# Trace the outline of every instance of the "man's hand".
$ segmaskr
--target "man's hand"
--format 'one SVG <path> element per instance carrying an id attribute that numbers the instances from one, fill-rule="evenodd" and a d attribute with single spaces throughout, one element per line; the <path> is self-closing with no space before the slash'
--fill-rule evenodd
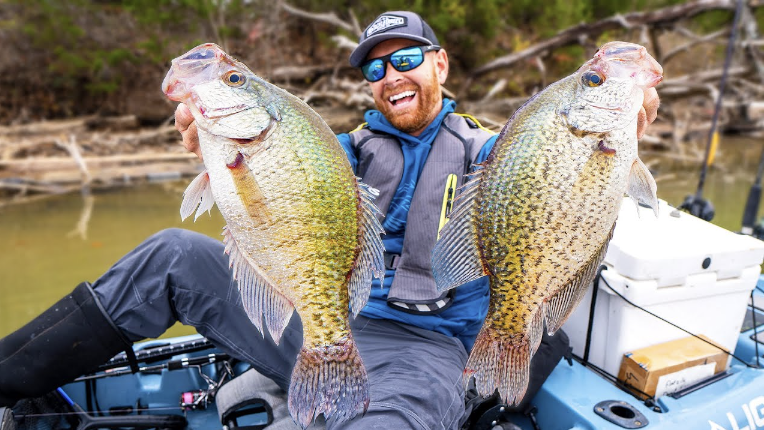
<path id="1" fill-rule="evenodd" d="M 652 87 L 645 90 L 644 95 L 643 105 L 638 115 L 637 124 L 637 135 L 638 139 L 641 139 L 645 133 L 648 126 L 650 124 L 656 119 L 658 107 L 660 102 L 657 92 L 654 87 Z"/>
<path id="2" fill-rule="evenodd" d="M 201 151 L 199 143 L 197 127 L 192 114 L 186 105 L 181 102 L 176 109 L 175 114 L 175 128 L 181 133 L 184 145 L 188 151 L 196 154 L 201 161 L 202 158 Z"/>

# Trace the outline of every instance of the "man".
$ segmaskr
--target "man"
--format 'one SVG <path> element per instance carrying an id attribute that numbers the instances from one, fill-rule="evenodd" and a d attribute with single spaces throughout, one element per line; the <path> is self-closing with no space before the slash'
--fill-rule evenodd
<path id="1" fill-rule="evenodd" d="M 350 325 L 369 374 L 371 403 L 366 414 L 331 428 L 356 429 L 383 428 L 433 428 L 456 429 L 466 417 L 461 379 L 467 355 L 487 311 L 488 295 L 487 282 L 479 280 L 442 295 L 436 291 L 428 259 L 441 225 L 441 209 L 472 165 L 485 159 L 496 137 L 470 118 L 454 114 L 455 102 L 441 97 L 440 85 L 445 83 L 449 70 L 448 57 L 431 28 L 417 15 L 410 12 L 390 12 L 381 15 L 365 30 L 349 60 L 368 80 L 378 110 L 367 111 L 365 125 L 352 133 L 338 135 L 357 175 L 381 192 L 376 203 L 384 215 L 387 274 L 383 285 L 374 284 L 368 304 Z M 159 336 L 177 320 L 196 327 L 198 331 L 231 355 L 248 363 L 286 389 L 297 352 L 302 342 L 302 328 L 298 317 L 294 315 L 277 347 L 268 334 L 263 338 L 245 315 L 220 242 L 195 233 L 174 229 L 154 235 L 119 261 L 91 286 L 85 283 L 25 327 L 0 341 L 0 406 L 13 404 L 16 400 L 42 394 L 93 368 L 140 339 Z M 200 155 L 196 127 L 188 109 L 181 104 L 176 111 L 176 125 L 188 150 Z M 656 116 L 658 99 L 653 89 L 646 92 L 645 107 L 640 114 L 639 135 Z"/>

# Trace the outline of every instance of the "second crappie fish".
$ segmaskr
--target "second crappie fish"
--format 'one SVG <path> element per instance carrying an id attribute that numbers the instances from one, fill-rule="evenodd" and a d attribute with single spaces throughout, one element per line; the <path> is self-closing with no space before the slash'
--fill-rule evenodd
<path id="1" fill-rule="evenodd" d="M 168 98 L 188 104 L 197 125 L 205 170 L 187 187 L 181 207 L 182 218 L 209 210 L 216 203 L 226 222 L 224 242 L 245 309 L 252 322 L 264 333 L 263 322 L 277 343 L 295 309 L 303 322 L 303 344 L 292 373 L 288 404 L 293 419 L 304 428 L 319 414 L 335 421 L 345 421 L 369 406 L 369 387 L 367 375 L 349 327 L 349 307 L 356 315 L 368 300 L 372 276 L 382 278 L 384 274 L 382 231 L 372 199 L 376 192 L 358 181 L 336 137 L 323 120 L 301 100 L 256 76 L 244 65 L 213 44 L 203 44 L 174 59 L 162 87 Z"/>
<path id="2" fill-rule="evenodd" d="M 444 228 L 433 252 L 433 269 L 437 285 L 442 290 L 452 288 L 485 275 L 489 276 L 490 296 L 488 313 L 471 353 L 465 371 L 465 385 L 473 375 L 480 395 L 490 395 L 497 389 L 505 402 L 513 406 L 523 399 L 529 380 L 529 363 L 540 343 L 544 327 L 551 335 L 559 329 L 580 301 L 604 258 L 624 194 L 658 211 L 655 181 L 637 154 L 637 117 L 643 102 L 644 89 L 657 85 L 662 79 L 662 68 L 641 46 L 623 42 L 612 42 L 605 45 L 575 73 L 551 85 L 525 103 L 508 121 L 486 161 L 463 190 L 451 219 Z"/>

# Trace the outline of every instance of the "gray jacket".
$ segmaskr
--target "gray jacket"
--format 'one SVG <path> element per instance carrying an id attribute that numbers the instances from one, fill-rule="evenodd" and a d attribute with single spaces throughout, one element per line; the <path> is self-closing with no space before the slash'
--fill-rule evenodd
<path id="1" fill-rule="evenodd" d="M 446 116 L 428 154 L 414 193 L 409 211 L 401 256 L 387 256 L 386 261 L 392 260 L 396 272 L 388 297 L 388 304 L 396 308 L 415 313 L 436 313 L 450 306 L 452 295 L 437 293 L 431 268 L 430 255 L 438 234 L 442 212 L 448 192 L 447 183 L 450 175 L 456 175 L 457 187 L 461 185 L 484 144 L 493 134 L 470 117 L 452 113 Z M 358 162 L 356 174 L 367 184 L 379 190 L 380 194 L 375 201 L 382 214 L 386 213 L 400 183 L 403 172 L 404 160 L 400 142 L 393 136 L 373 131 L 366 127 L 349 134 Z"/>

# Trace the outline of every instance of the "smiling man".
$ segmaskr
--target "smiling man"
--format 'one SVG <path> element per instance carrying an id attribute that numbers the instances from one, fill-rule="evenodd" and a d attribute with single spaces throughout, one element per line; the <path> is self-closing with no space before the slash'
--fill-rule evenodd
<path id="1" fill-rule="evenodd" d="M 485 279 L 475 281 L 443 294 L 437 292 L 431 269 L 430 254 L 448 214 L 458 187 L 474 165 L 486 159 L 498 135 L 484 129 L 473 117 L 455 113 L 456 102 L 442 97 L 441 87 L 446 81 L 449 70 L 448 56 L 430 26 L 417 14 L 405 10 L 382 13 L 364 31 L 349 63 L 358 68 L 369 84 L 377 109 L 365 112 L 365 122 L 355 130 L 338 136 L 356 174 L 366 183 L 380 191 L 375 203 L 383 214 L 386 274 L 382 285 L 375 278 L 368 304 L 352 324 L 353 332 L 369 374 L 371 401 L 368 412 L 339 427 L 343 428 L 456 429 L 467 419 L 461 380 L 466 359 L 487 311 L 488 287 Z M 199 152 L 193 116 L 181 104 L 176 112 L 176 125 L 190 151 Z M 657 114 L 658 98 L 654 88 L 645 93 L 645 108 L 639 113 L 639 136 Z M 545 342 L 535 356 L 544 356 Z"/>

